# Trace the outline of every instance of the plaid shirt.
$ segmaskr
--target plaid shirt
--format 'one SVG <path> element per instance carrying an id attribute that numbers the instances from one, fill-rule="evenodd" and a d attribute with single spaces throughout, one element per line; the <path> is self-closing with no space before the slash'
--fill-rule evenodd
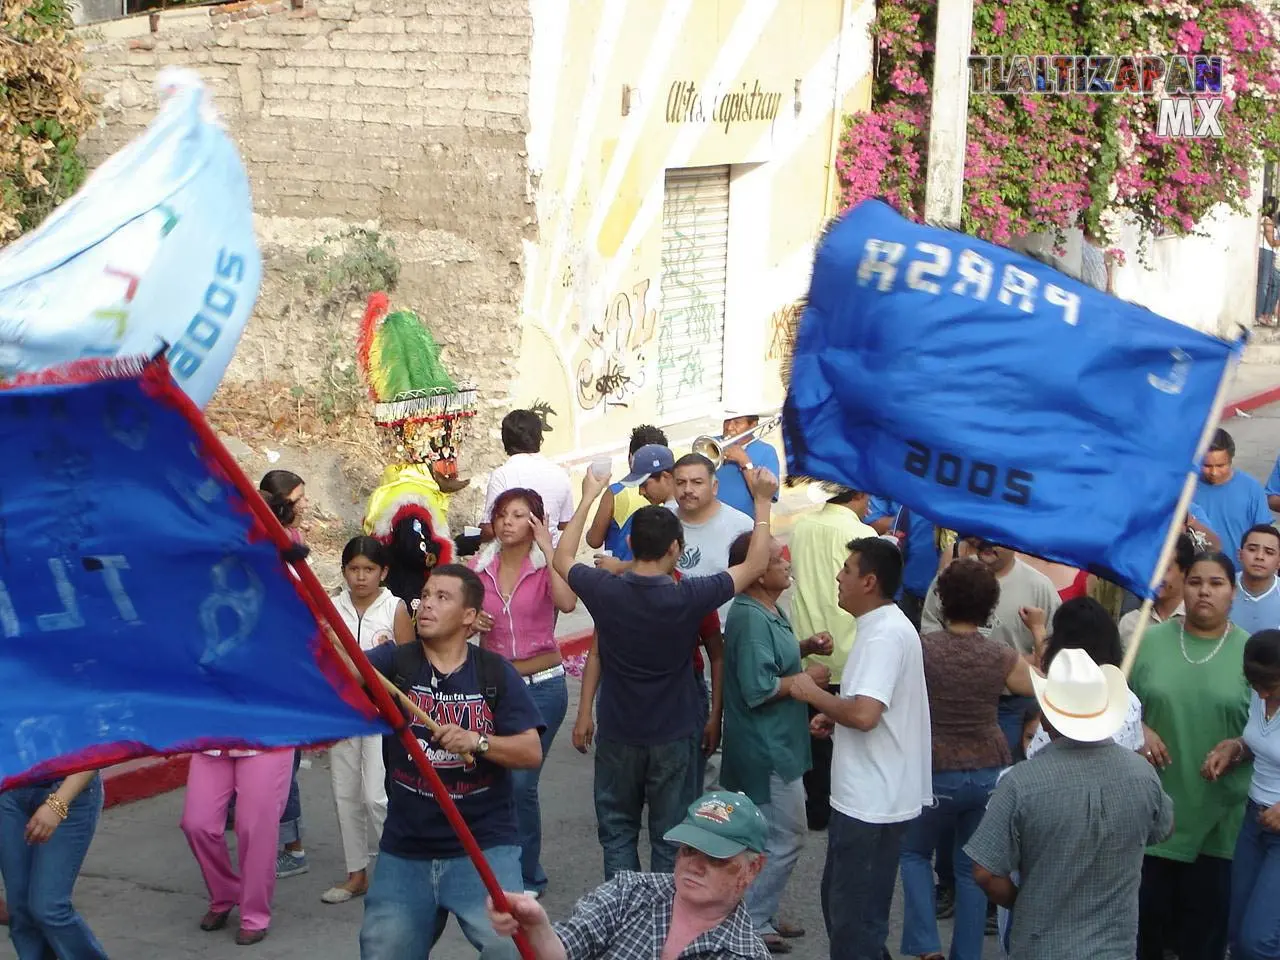
<path id="1" fill-rule="evenodd" d="M 661 956 L 671 923 L 675 893 L 674 877 L 669 874 L 621 872 L 611 881 L 579 900 L 570 918 L 553 926 L 565 948 L 568 960 L 657 960 Z M 730 916 L 715 928 L 697 937 L 679 956 L 700 958 L 766 960 L 770 955 L 762 940 L 756 935 L 745 905 L 740 902 Z"/>

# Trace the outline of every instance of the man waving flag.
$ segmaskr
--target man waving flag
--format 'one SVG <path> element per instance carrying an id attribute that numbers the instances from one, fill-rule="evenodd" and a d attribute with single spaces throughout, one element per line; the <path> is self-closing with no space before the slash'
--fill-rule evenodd
<path id="1" fill-rule="evenodd" d="M 1105 295 L 1021 254 L 960 234 L 909 222 L 878 201 L 865 201 L 836 222 L 818 248 L 808 300 L 797 334 L 784 417 L 789 472 L 875 492 L 925 514 L 941 525 L 1087 570 L 1145 595 L 1188 473 L 1195 470 L 1198 441 L 1239 347 Z"/>

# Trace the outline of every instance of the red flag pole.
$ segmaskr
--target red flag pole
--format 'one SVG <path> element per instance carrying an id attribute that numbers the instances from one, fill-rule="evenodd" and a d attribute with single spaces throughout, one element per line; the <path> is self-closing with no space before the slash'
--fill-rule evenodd
<path id="1" fill-rule="evenodd" d="M 503 891 L 477 842 L 417 739 L 412 733 L 403 715 L 383 685 L 381 675 L 372 667 L 320 582 L 304 559 L 290 562 L 299 579 L 299 589 L 333 630 L 359 674 L 367 692 L 380 714 L 396 732 L 419 771 L 427 780 L 435 798 L 476 869 L 498 911 L 509 912 L 509 904 Z M 153 376 L 170 401 L 181 409 L 201 439 L 208 453 L 218 464 L 278 549 L 285 552 L 295 546 L 289 535 L 231 454 L 218 438 L 197 407 L 172 379 L 165 361 L 158 358 L 142 376 Z M 523 932 L 517 932 L 514 939 L 523 960 L 537 960 Z"/>

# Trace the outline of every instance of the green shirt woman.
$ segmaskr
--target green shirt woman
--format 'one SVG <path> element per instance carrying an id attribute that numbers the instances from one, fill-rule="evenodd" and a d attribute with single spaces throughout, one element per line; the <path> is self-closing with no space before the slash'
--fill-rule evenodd
<path id="1" fill-rule="evenodd" d="M 1174 801 L 1175 831 L 1166 842 L 1147 848 L 1140 898 L 1139 960 L 1161 960 L 1167 941 L 1184 960 L 1222 958 L 1226 945 L 1231 863 L 1250 781 L 1250 768 L 1242 767 L 1212 783 L 1201 776 L 1201 767 L 1209 752 L 1223 740 L 1239 734 L 1248 717 L 1249 689 L 1243 674 L 1243 650 L 1249 635 L 1228 620 L 1236 583 L 1234 563 L 1222 553 L 1201 554 L 1188 570 L 1184 584 L 1185 621 L 1169 621 L 1147 630 L 1130 678 L 1131 688 L 1143 703 L 1147 758 L 1159 769 L 1163 788 Z"/>

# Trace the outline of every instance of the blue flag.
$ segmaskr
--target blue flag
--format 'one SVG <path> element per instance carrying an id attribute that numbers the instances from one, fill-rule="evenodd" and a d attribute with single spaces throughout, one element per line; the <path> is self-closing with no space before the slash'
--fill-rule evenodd
<path id="1" fill-rule="evenodd" d="M 1239 347 L 1108 296 L 1018 253 L 967 236 L 906 221 L 881 202 L 867 200 L 838 220 L 817 250 L 808 300 L 797 334 L 783 422 L 789 473 L 836 482 L 896 500 L 946 527 L 1096 573 L 1145 596 L 1188 471 L 1196 468 L 1197 446 L 1220 382 Z"/>
<path id="2" fill-rule="evenodd" d="M 7 786 L 139 756 L 234 746 L 281 747 L 389 732 L 333 652 L 288 568 L 233 486 L 207 452 L 212 433 L 163 366 L 155 363 L 138 375 L 0 390 L 0 442 L 4 464 L 0 495 L 0 742 L 0 785 Z"/>

